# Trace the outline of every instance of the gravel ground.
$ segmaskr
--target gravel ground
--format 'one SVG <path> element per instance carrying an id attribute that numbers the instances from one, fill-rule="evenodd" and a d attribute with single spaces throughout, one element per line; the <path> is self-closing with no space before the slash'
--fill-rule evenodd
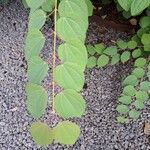
<path id="1" fill-rule="evenodd" d="M 126 75 L 131 71 L 131 61 L 124 65 L 120 64 L 113 66 L 109 66 L 103 69 L 96 69 L 96 68 L 86 71 L 86 83 L 84 87 L 83 94 L 87 102 L 86 115 L 81 118 L 75 120 L 81 127 L 82 132 L 80 138 L 73 147 L 66 147 L 55 143 L 46 148 L 40 148 L 36 146 L 27 130 L 33 119 L 28 113 L 27 114 L 25 100 L 26 102 L 25 85 L 27 81 L 26 72 L 26 62 L 24 57 L 23 48 L 27 25 L 27 18 L 28 14 L 18 0 L 9 5 L 0 12 L 0 150 L 150 150 L 150 146 L 143 132 L 143 127 L 145 122 L 150 122 L 150 102 L 148 102 L 145 108 L 141 113 L 141 116 L 139 120 L 135 122 L 131 122 L 126 125 L 117 124 L 115 120 L 116 115 L 115 108 L 117 104 L 117 99 L 122 90 L 121 86 L 121 82 Z M 91 25 L 88 34 L 87 43 L 96 43 L 101 41 L 110 42 L 111 39 L 115 40 L 119 38 L 126 38 L 127 34 L 116 32 L 110 29 L 105 35 L 99 34 L 97 25 Z M 52 46 L 53 41 L 52 38 L 52 24 L 50 21 L 44 28 L 43 32 L 44 32 L 47 40 L 44 48 L 40 56 L 47 62 L 51 56 Z M 52 113 L 50 105 L 48 104 L 47 113 L 40 119 L 53 127 L 60 119 Z M 43 82 L 43 86 L 48 89 L 49 99 L 49 104 L 51 103 L 51 92 L 50 88 L 51 78 L 51 62 L 49 62 L 49 74 Z"/>

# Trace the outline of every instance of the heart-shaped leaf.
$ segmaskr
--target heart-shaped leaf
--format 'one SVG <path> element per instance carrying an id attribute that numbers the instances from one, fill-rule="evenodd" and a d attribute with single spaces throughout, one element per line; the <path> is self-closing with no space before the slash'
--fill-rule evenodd
<path id="1" fill-rule="evenodd" d="M 45 23 L 46 19 L 46 15 L 44 11 L 40 9 L 37 10 L 32 13 L 30 13 L 29 20 L 29 25 L 28 23 L 29 30 L 33 28 L 39 29 L 43 28 L 42 27 Z"/>
<path id="2" fill-rule="evenodd" d="M 146 71 L 142 68 L 138 67 L 139 68 L 135 68 L 132 73 L 134 75 L 138 78 L 142 78 L 144 76 L 145 72 Z"/>
<path id="3" fill-rule="evenodd" d="M 65 121 L 61 122 L 53 129 L 55 140 L 59 142 L 60 144 L 73 145 L 77 140 L 80 134 L 80 130 L 79 126 L 74 123 L 73 123 L 69 121 Z"/>
<path id="4" fill-rule="evenodd" d="M 131 12 L 132 16 L 138 15 L 140 13 L 146 8 L 150 5 L 150 1 L 148 0 L 133 0 L 132 4 L 131 5 Z"/>
<path id="5" fill-rule="evenodd" d="M 86 47 L 82 44 L 78 43 L 74 44 L 65 43 L 65 44 L 60 45 L 58 49 L 58 53 L 59 57 L 60 58 L 62 62 L 69 62 L 77 64 L 80 68 L 81 67 L 82 70 L 84 70 L 86 66 L 87 62 L 87 52 Z"/>
<path id="6" fill-rule="evenodd" d="M 98 67 L 102 67 L 106 66 L 109 62 L 109 57 L 103 54 L 104 55 L 102 55 L 98 58 L 97 63 Z"/>
<path id="7" fill-rule="evenodd" d="M 29 60 L 31 61 L 28 61 L 28 68 L 27 73 L 29 82 L 36 83 L 36 84 L 40 84 L 42 80 L 43 80 L 46 75 L 48 71 L 48 67 L 47 63 L 43 61 L 40 57 L 36 56 L 35 57 L 31 57 L 33 58 Z"/>
<path id="8" fill-rule="evenodd" d="M 71 18 L 62 17 L 58 19 L 57 22 L 57 31 L 58 35 L 62 40 L 67 41 L 80 41 L 84 42 L 85 41 L 86 33 L 87 26 L 84 26 L 82 22 L 79 22 Z"/>
<path id="9" fill-rule="evenodd" d="M 25 46 L 25 51 L 26 59 L 28 60 L 35 56 L 38 56 L 40 52 L 44 45 L 45 41 L 45 39 L 42 33 L 40 33 L 42 32 L 36 29 L 32 29 L 27 35 Z"/>
<path id="10" fill-rule="evenodd" d="M 85 102 L 81 95 L 76 92 L 76 91 L 68 89 L 63 91 L 57 95 L 56 95 L 54 103 L 56 112 L 60 115 L 59 116 L 66 118 L 73 117 L 81 117 L 83 114 L 85 110 Z"/>
<path id="11" fill-rule="evenodd" d="M 88 11 L 87 6 L 85 2 L 85 0 L 73 0 L 65 1 L 67 0 L 62 0 L 59 5 L 58 10 L 60 17 L 64 17 L 71 18 L 75 20 L 79 20 L 81 19 L 85 21 L 83 22 L 87 22 L 88 21 L 87 17 L 88 19 Z M 86 23 L 87 25 L 89 24 L 87 23 Z"/>
<path id="12" fill-rule="evenodd" d="M 52 130 L 49 128 L 47 124 L 40 122 L 36 122 L 32 123 L 32 124 L 30 128 L 30 132 L 36 144 L 40 145 L 41 146 L 46 146 L 52 143 L 54 137 L 53 136 Z"/>
<path id="13" fill-rule="evenodd" d="M 136 76 L 134 75 L 131 75 L 127 76 L 123 82 L 123 86 L 130 85 L 134 86 L 138 84 L 138 80 Z"/>
<path id="14" fill-rule="evenodd" d="M 35 0 L 37 1 L 33 0 L 26 0 L 27 5 L 30 7 L 31 11 L 35 11 L 37 9 L 41 6 L 42 6 L 42 5 L 45 0 Z"/>
<path id="15" fill-rule="evenodd" d="M 133 87 L 135 86 L 129 85 L 125 87 L 124 86 L 123 93 L 124 94 L 128 96 L 134 96 L 136 92 L 135 88 Z"/>
<path id="16" fill-rule="evenodd" d="M 42 5 L 42 9 L 46 12 L 51 12 L 52 11 L 55 4 L 55 0 L 45 0 L 43 4 Z"/>
<path id="17" fill-rule="evenodd" d="M 97 60 L 96 57 L 92 56 L 90 57 L 89 57 L 87 65 L 87 68 L 92 68 L 96 66 L 96 65 Z"/>
<path id="18" fill-rule="evenodd" d="M 73 89 L 79 91 L 81 90 L 84 84 L 84 74 L 81 68 L 77 65 L 73 63 L 71 63 L 65 62 L 64 64 L 57 66 L 54 70 L 54 78 L 56 82 L 57 82 L 59 86 L 63 87 L 65 89 Z"/>
<path id="19" fill-rule="evenodd" d="M 36 84 L 30 83 L 29 82 L 26 86 L 27 102 L 27 108 L 30 114 L 35 118 L 40 118 L 44 113 L 47 105 L 48 95 L 44 88 L 41 86 Z"/>

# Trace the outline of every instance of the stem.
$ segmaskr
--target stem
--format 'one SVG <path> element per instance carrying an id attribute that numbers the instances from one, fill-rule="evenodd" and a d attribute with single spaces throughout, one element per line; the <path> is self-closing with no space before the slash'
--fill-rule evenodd
<path id="1" fill-rule="evenodd" d="M 52 84 L 52 108 L 53 112 L 55 112 L 54 107 L 54 103 L 55 93 L 55 89 L 54 74 L 54 70 L 56 62 L 56 42 L 57 38 L 56 40 L 57 36 L 56 31 L 57 33 L 56 29 L 58 28 L 56 28 L 57 14 L 57 0 L 55 0 L 54 16 L 54 36 L 53 51 L 53 70 L 52 68 L 53 74 L 52 72 L 53 76 L 52 79 L 53 77 Z"/>
<path id="2" fill-rule="evenodd" d="M 51 12 L 49 12 L 51 13 L 46 16 L 47 18 L 51 16 L 55 11 L 55 9 Z"/>

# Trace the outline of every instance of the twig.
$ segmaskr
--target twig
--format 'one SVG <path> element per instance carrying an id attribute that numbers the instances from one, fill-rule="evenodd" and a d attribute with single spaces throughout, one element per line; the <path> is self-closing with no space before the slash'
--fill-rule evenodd
<path id="1" fill-rule="evenodd" d="M 52 72 L 53 76 L 52 79 L 53 77 L 52 82 L 52 108 L 53 112 L 55 112 L 54 107 L 54 103 L 55 93 L 55 89 L 54 74 L 54 70 L 56 62 L 56 42 L 57 38 L 56 31 L 57 33 L 56 29 L 57 30 L 56 26 L 57 16 L 57 0 L 55 0 L 54 16 L 54 36 L 53 51 L 53 65 L 52 69 L 53 73 Z"/>

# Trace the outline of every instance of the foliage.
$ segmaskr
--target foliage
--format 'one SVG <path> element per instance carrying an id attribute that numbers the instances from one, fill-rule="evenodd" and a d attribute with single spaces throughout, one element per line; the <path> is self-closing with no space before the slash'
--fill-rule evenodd
<path id="1" fill-rule="evenodd" d="M 142 58 L 137 58 L 134 64 L 135 68 L 130 75 L 125 78 L 123 82 L 123 91 L 119 99 L 119 101 L 118 105 L 116 109 L 120 115 L 117 118 L 118 122 L 123 123 L 128 122 L 128 118 L 135 120 L 139 118 L 140 114 L 140 112 L 139 111 L 144 108 L 144 105 L 149 98 L 149 94 L 148 94 L 150 87 L 150 83 L 147 78 L 146 75 L 148 71 L 148 67 L 150 63 L 144 58 L 140 57 Z"/>
<path id="2" fill-rule="evenodd" d="M 86 105 L 85 101 L 79 92 L 80 92 L 83 87 L 85 78 L 84 77 L 84 71 L 86 67 L 87 63 L 87 52 L 86 48 L 84 44 L 86 36 L 86 32 L 88 27 L 88 19 L 89 15 L 92 15 L 93 7 L 90 0 L 70 0 L 72 1 L 61 0 L 59 4 L 58 4 L 57 0 L 32 0 L 23 0 L 23 3 L 26 8 L 30 8 L 29 20 L 28 27 L 28 32 L 26 37 L 25 48 L 25 54 L 28 66 L 27 74 L 28 76 L 28 82 L 26 86 L 27 100 L 27 108 L 29 112 L 35 119 L 41 117 L 44 113 L 47 106 L 48 95 L 45 89 L 41 86 L 41 82 L 47 74 L 48 70 L 48 66 L 39 56 L 40 52 L 44 46 L 45 42 L 45 38 L 41 31 L 41 29 L 45 23 L 47 16 L 47 12 L 54 13 L 54 21 L 55 25 L 54 30 L 54 43 L 53 74 L 53 110 L 61 117 L 65 119 L 70 118 L 76 117 L 80 117 L 84 114 Z M 47 124 L 40 122 L 34 122 L 31 126 L 30 131 L 32 136 L 34 140 L 38 145 L 45 146 L 52 143 L 54 139 L 58 143 L 64 144 L 71 145 L 75 143 L 78 138 L 80 133 L 80 129 L 78 125 L 69 121 L 64 121 L 59 123 L 56 127 L 50 128 Z M 55 66 L 56 38 L 56 31 L 59 38 L 63 39 L 63 44 L 59 45 L 58 50 L 58 55 L 60 59 L 62 64 Z M 55 88 L 54 81 L 61 87 L 64 89 L 55 96 Z M 57 13 L 57 7 L 58 9 L 58 14 Z"/>
<path id="3" fill-rule="evenodd" d="M 131 74 L 126 77 L 122 83 L 123 87 L 123 90 L 121 95 L 118 100 L 118 105 L 116 109 L 119 114 L 117 118 L 117 121 L 121 123 L 125 123 L 129 122 L 129 118 L 134 120 L 138 119 L 140 115 L 139 110 L 143 109 L 145 104 L 145 103 L 149 98 L 148 92 L 150 88 L 150 83 L 148 79 L 150 75 L 149 69 L 150 71 L 150 65 L 148 61 L 148 60 L 143 57 L 145 54 L 142 47 L 141 48 L 139 47 L 137 42 L 133 41 L 133 40 L 126 42 L 122 40 L 118 40 L 116 43 L 116 46 L 111 46 L 107 47 L 102 43 L 94 45 L 95 46 L 89 45 L 87 47 L 88 53 L 89 55 L 87 67 L 89 68 L 96 67 L 103 67 L 109 64 L 109 63 L 112 65 L 117 63 L 120 62 L 124 63 L 128 61 L 131 57 L 135 60 L 134 64 L 134 68 Z M 145 79 L 146 74 L 148 76 L 145 81 Z"/>
<path id="4" fill-rule="evenodd" d="M 46 124 L 38 121 L 33 123 L 30 128 L 30 132 L 35 142 L 41 146 L 46 146 L 54 141 L 58 142 L 62 144 L 71 145 L 75 143 L 80 134 L 80 129 L 78 125 L 70 121 L 64 120 L 76 117 L 81 117 L 85 112 L 86 104 L 84 99 L 80 93 L 83 87 L 85 79 L 84 74 L 86 67 L 91 68 L 96 67 L 104 67 L 109 64 L 113 65 L 120 62 L 125 63 L 131 59 L 135 59 L 134 68 L 131 75 L 127 76 L 122 83 L 123 87 L 123 91 L 118 101 L 118 105 L 116 109 L 119 114 L 117 118 L 118 122 L 123 123 L 127 122 L 131 119 L 138 119 L 140 115 L 139 110 L 143 109 L 146 102 L 149 98 L 148 92 L 150 88 L 150 64 L 145 57 L 150 50 L 150 19 L 148 14 L 140 19 L 139 25 L 141 27 L 135 36 L 129 41 L 118 40 L 115 45 L 107 47 L 102 43 L 94 45 L 89 45 L 85 46 L 86 33 L 88 28 L 88 17 L 92 15 L 93 11 L 93 6 L 90 0 L 72 0 L 68 1 L 64 0 L 56 1 L 58 0 L 22 0 L 25 7 L 30 9 L 28 28 L 25 45 L 25 54 L 28 66 L 27 74 L 28 76 L 28 82 L 26 86 L 27 102 L 27 108 L 30 114 L 36 119 L 40 118 L 44 113 L 47 106 L 48 99 L 48 95 L 45 89 L 41 86 L 41 82 L 47 74 L 48 70 L 48 65 L 41 59 L 39 55 L 45 43 L 45 38 L 41 31 L 48 16 L 54 13 L 54 35 L 53 58 L 53 72 L 52 105 L 53 111 L 63 118 L 64 121 L 58 123 L 55 127 L 51 128 Z M 143 11 L 149 9 L 150 1 L 148 0 L 117 0 L 117 6 L 118 10 L 123 11 L 124 16 L 128 17 L 138 15 Z M 61 62 L 58 66 L 55 65 L 56 57 L 56 34 L 64 42 L 58 48 L 58 55 Z M 55 84 L 57 83 L 61 87 L 62 91 L 56 95 L 55 92 Z M 106 4 L 112 2 L 109 0 L 105 1 L 101 0 Z"/>
<path id="5" fill-rule="evenodd" d="M 150 3 L 150 1 L 148 0 L 117 0 L 117 1 L 122 8 L 127 12 L 129 11 L 133 17 L 134 16 L 139 15 L 142 11 L 148 7 L 149 7 Z"/>
<path id="6" fill-rule="evenodd" d="M 116 64 L 120 62 L 124 63 L 128 61 L 129 59 L 133 57 L 133 58 L 137 58 L 141 56 L 142 54 L 142 49 L 138 48 L 137 46 L 137 42 L 131 40 L 131 41 L 126 42 L 122 40 L 118 40 L 116 43 L 116 46 L 111 46 L 107 47 L 102 43 L 94 45 L 95 46 L 89 45 L 88 44 L 87 49 L 89 56 L 87 66 L 88 68 L 92 68 L 96 66 L 101 67 L 103 67 L 109 64 L 110 63 L 112 65 Z"/>

